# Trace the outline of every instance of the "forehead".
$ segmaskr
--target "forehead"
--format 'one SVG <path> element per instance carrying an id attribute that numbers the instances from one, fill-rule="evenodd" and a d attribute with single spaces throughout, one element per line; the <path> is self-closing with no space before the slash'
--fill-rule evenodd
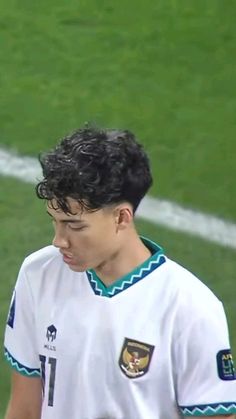
<path id="1" fill-rule="evenodd" d="M 69 198 L 67 199 L 70 209 L 70 213 L 66 213 L 59 207 L 57 202 L 56 199 L 54 199 L 47 201 L 47 209 L 48 213 L 54 216 L 60 217 L 61 216 L 69 218 L 67 219 L 74 217 L 81 218 L 82 214 L 86 214 L 87 212 L 78 202 L 73 199 Z"/>
<path id="2" fill-rule="evenodd" d="M 83 207 L 75 200 L 71 198 L 67 199 L 70 209 L 70 213 L 66 213 L 64 212 L 59 208 L 56 200 L 52 200 L 47 202 L 47 212 L 51 215 L 56 219 L 61 220 L 74 220 L 87 221 L 91 220 L 102 219 L 100 218 L 108 215 L 108 213 L 112 210 L 109 208 L 104 208 L 94 211 L 89 211 L 87 210 Z"/>

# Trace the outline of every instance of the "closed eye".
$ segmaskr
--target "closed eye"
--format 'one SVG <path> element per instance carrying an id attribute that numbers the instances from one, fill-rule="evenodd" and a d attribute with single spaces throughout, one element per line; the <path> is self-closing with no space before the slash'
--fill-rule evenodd
<path id="1" fill-rule="evenodd" d="M 62 220 L 56 220 L 47 210 L 48 215 L 49 215 L 54 226 L 55 226 L 56 223 L 63 224 L 67 226 L 72 230 L 80 231 L 85 229 L 88 226 L 83 224 L 82 225 L 82 221 L 74 220 L 70 220 L 66 219 Z"/>
<path id="2" fill-rule="evenodd" d="M 83 225 L 82 226 L 75 223 L 68 222 L 67 225 L 71 230 L 81 231 L 85 229 L 87 226 Z"/>

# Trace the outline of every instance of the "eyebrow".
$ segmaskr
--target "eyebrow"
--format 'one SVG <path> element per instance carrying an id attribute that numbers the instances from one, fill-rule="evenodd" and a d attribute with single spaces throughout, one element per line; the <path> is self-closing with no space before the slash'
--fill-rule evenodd
<path id="1" fill-rule="evenodd" d="M 78 218 L 78 220 L 72 219 L 62 219 L 60 220 L 59 221 L 59 222 L 66 223 L 84 223 L 84 221 L 83 220 L 79 220 Z M 46 211 L 49 216 L 54 219 L 54 218 L 50 212 L 48 211 Z"/>

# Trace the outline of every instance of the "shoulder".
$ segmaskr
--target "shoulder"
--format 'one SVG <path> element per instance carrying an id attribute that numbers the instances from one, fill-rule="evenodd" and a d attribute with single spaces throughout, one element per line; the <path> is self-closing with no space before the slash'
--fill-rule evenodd
<path id="1" fill-rule="evenodd" d="M 192 273 L 177 263 L 167 259 L 165 264 L 166 274 L 165 276 L 166 286 L 169 290 L 169 294 L 172 297 L 167 301 L 168 313 L 172 315 L 175 327 L 175 331 L 174 332 L 176 337 L 183 336 L 191 330 L 207 330 L 218 331 L 224 334 L 226 329 L 226 319 L 223 304 L 209 287 Z"/>
<path id="2" fill-rule="evenodd" d="M 78 272 L 72 271 L 66 263 L 64 263 L 63 258 L 58 249 L 53 246 L 47 246 L 33 253 L 26 257 L 21 266 L 16 283 L 15 288 L 16 292 L 24 294 L 27 290 L 28 295 L 36 299 L 48 295 L 54 296 L 58 294 L 59 289 L 62 294 L 69 289 L 85 283 L 79 279 L 84 279 L 85 272 Z"/>
<path id="3" fill-rule="evenodd" d="M 34 252 L 27 256 L 23 262 L 22 267 L 27 268 L 25 269 L 35 266 L 35 267 L 39 266 L 41 267 L 47 264 L 47 265 L 56 261 L 58 261 L 57 262 L 61 260 L 61 256 L 58 250 L 58 249 L 51 245 L 40 249 Z"/>
<path id="4" fill-rule="evenodd" d="M 34 272 L 39 273 L 51 267 L 56 266 L 58 268 L 64 265 L 61 254 L 60 253 L 58 249 L 53 246 L 47 246 L 45 247 L 40 249 L 32 253 L 25 258 L 22 264 L 20 271 L 21 273 L 22 271 L 26 274 L 27 272 L 30 273 Z"/>
<path id="5" fill-rule="evenodd" d="M 21 266 L 18 278 L 18 282 L 24 280 L 28 281 L 29 280 L 31 284 L 37 282 L 41 279 L 41 280 L 47 276 L 52 276 L 52 273 L 56 274 L 63 271 L 67 268 L 63 262 L 62 257 L 59 251 L 53 246 L 49 246 L 42 248 L 26 257 L 23 262 Z"/>
<path id="6" fill-rule="evenodd" d="M 219 299 L 209 287 L 200 279 L 191 272 L 179 264 L 167 258 L 165 266 L 166 274 L 165 278 L 166 284 L 171 290 L 173 296 L 175 300 L 175 305 L 177 305 L 181 311 L 184 310 L 185 312 L 194 313 L 198 312 L 201 315 L 206 315 L 210 310 L 214 310 L 218 311 L 222 307 L 222 303 Z"/>
<path id="7" fill-rule="evenodd" d="M 174 289 L 178 290 L 183 293 L 187 296 L 188 294 L 192 295 L 196 300 L 201 294 L 201 298 L 205 298 L 219 301 L 218 299 L 209 287 L 204 283 L 202 279 L 198 278 L 197 276 L 187 269 L 179 264 L 166 257 L 166 266 L 167 280 L 170 282 Z"/>

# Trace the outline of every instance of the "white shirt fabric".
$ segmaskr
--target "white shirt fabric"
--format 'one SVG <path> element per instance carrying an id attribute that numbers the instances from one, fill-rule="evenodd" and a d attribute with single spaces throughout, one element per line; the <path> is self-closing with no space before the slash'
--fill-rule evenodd
<path id="1" fill-rule="evenodd" d="M 42 249 L 26 258 L 21 268 L 14 292 L 5 333 L 5 355 L 10 364 L 19 372 L 28 376 L 41 376 L 45 390 L 41 419 L 179 419 L 185 416 L 205 416 L 236 413 L 236 378 L 229 349 L 228 329 L 222 304 L 204 284 L 184 268 L 167 258 L 154 242 L 143 240 L 153 251 L 152 257 L 142 265 L 109 287 L 105 287 L 93 271 L 80 273 L 74 272 L 64 263 L 58 250 L 51 246 Z"/>

